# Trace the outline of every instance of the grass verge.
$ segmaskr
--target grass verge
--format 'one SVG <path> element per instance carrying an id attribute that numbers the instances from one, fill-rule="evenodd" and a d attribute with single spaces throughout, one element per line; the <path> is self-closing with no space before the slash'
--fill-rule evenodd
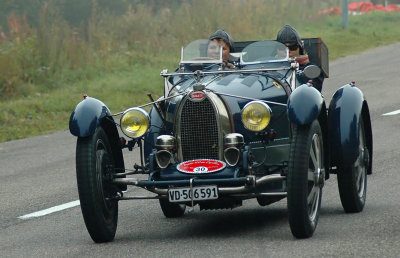
<path id="1" fill-rule="evenodd" d="M 149 101 L 146 93 L 151 92 L 156 99 L 162 94 L 163 86 L 163 81 L 159 74 L 162 69 L 166 68 L 173 69 L 179 62 L 179 46 L 176 46 L 176 53 L 164 53 L 156 57 L 148 57 L 154 60 L 143 65 L 137 62 L 127 65 L 121 65 L 121 69 L 112 69 L 108 71 L 87 69 L 90 76 L 79 76 L 78 80 L 67 80 L 77 73 L 70 73 L 62 74 L 62 78 L 57 78 L 57 87 L 50 88 L 27 84 L 24 86 L 29 94 L 24 94 L 20 97 L 16 96 L 9 99 L 3 99 L 0 104 L 0 142 L 2 142 L 34 136 L 60 130 L 67 130 L 70 115 L 75 106 L 81 101 L 84 94 L 100 99 L 114 112 L 122 111 L 129 107 L 142 104 Z M 400 41 L 400 26 L 396 26 L 400 21 L 400 13 L 390 13 L 374 12 L 368 14 L 350 17 L 349 21 L 350 27 L 344 31 L 341 27 L 341 18 L 337 16 L 324 18 L 312 23 L 292 23 L 299 31 L 303 37 L 321 37 L 328 46 L 331 61 L 344 56 L 357 53 L 380 46 Z M 259 36 L 235 35 L 239 40 L 250 40 L 263 38 Z M 85 71 L 78 71 L 77 74 L 85 74 Z M 274 38 L 270 36 L 265 38 Z"/>

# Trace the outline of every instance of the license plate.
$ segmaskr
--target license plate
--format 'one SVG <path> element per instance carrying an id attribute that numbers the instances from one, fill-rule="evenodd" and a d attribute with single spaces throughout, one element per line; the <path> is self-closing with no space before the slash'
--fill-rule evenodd
<path id="1" fill-rule="evenodd" d="M 218 190 L 217 186 L 195 186 L 197 187 L 193 187 L 193 193 L 189 187 L 181 188 L 173 188 L 168 190 L 169 201 L 172 202 L 182 202 L 191 201 L 192 199 L 192 193 L 193 195 L 193 201 L 218 199 Z"/>

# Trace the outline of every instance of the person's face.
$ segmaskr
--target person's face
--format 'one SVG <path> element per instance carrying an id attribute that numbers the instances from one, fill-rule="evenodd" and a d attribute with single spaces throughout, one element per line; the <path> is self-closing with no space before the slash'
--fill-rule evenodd
<path id="1" fill-rule="evenodd" d="M 293 45 L 285 44 L 287 47 L 289 51 L 289 57 L 293 58 L 294 57 L 298 57 L 300 54 L 300 49 L 298 45 Z"/>
<path id="2" fill-rule="evenodd" d="M 215 39 L 208 45 L 207 54 L 210 58 L 211 57 L 218 59 L 219 59 L 219 49 L 222 45 L 222 59 L 224 60 L 228 60 L 229 58 L 230 51 L 229 47 L 226 42 L 220 39 Z"/>

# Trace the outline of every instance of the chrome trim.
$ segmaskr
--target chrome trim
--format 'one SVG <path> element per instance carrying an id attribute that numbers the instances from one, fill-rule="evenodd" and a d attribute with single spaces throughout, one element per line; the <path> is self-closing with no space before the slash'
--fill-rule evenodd
<path id="1" fill-rule="evenodd" d="M 239 161 L 240 157 L 240 149 L 244 144 L 244 138 L 242 134 L 236 133 L 231 133 L 224 136 L 224 158 L 227 164 L 231 166 L 235 166 Z"/>
<path id="2" fill-rule="evenodd" d="M 175 149 L 176 145 L 176 140 L 174 136 L 170 135 L 159 135 L 156 140 L 156 144 L 155 145 L 158 150 L 171 150 Z"/>
<path id="3" fill-rule="evenodd" d="M 295 68 L 293 67 L 283 66 L 285 67 L 269 68 L 247 69 L 239 70 L 227 70 L 211 71 L 207 72 L 201 71 L 199 71 L 201 76 L 203 75 L 214 74 L 221 74 L 240 73 L 252 73 L 268 71 L 290 70 Z M 175 72 L 171 73 L 165 72 L 163 72 L 159 75 L 163 76 L 167 76 L 186 75 L 196 75 L 195 72 L 183 72 L 179 73 Z"/>
<path id="4" fill-rule="evenodd" d="M 167 195 L 168 193 L 168 189 L 154 188 L 147 188 L 149 189 L 145 189 L 147 190 L 154 193 L 161 195 Z"/>
<path id="5" fill-rule="evenodd" d="M 135 178 L 114 178 L 113 181 L 113 183 L 121 185 L 132 185 L 136 186 L 138 184 L 139 180 Z"/>
<path id="6" fill-rule="evenodd" d="M 176 146 L 176 140 L 174 136 L 170 135 L 159 135 L 156 140 L 155 147 L 156 147 L 158 151 L 156 153 L 155 157 L 157 165 L 161 168 L 166 168 L 169 164 L 174 162 L 173 157 L 173 153 L 175 152 Z M 163 159 L 160 158 L 163 157 Z"/>
<path id="7" fill-rule="evenodd" d="M 234 166 L 239 162 L 240 156 L 240 150 L 236 147 L 229 147 L 224 150 L 224 158 L 226 162 L 229 166 Z"/>
<path id="8" fill-rule="evenodd" d="M 281 197 L 283 198 L 287 196 L 287 192 L 268 192 L 266 193 L 251 193 L 233 194 L 229 195 L 233 197 L 234 197 L 250 199 L 250 198 L 254 198 L 262 196 L 271 197 Z"/>
<path id="9" fill-rule="evenodd" d="M 157 151 L 155 157 L 157 165 L 161 168 L 166 168 L 172 162 L 173 154 L 169 151 L 165 149 L 162 149 Z M 163 157 L 162 161 L 161 158 L 161 157 Z"/>
<path id="10" fill-rule="evenodd" d="M 216 113 L 218 120 L 219 118 L 220 125 L 220 129 L 222 133 L 222 136 L 231 133 L 231 127 L 228 110 L 226 108 L 222 99 L 216 94 L 212 92 L 206 92 L 206 94 L 214 105 L 216 109 Z M 220 138 L 221 142 L 221 150 L 223 146 L 223 137 Z"/>
<path id="11" fill-rule="evenodd" d="M 154 199 L 158 199 L 163 198 L 162 196 L 158 195 L 154 196 L 136 196 L 120 197 L 116 199 L 119 200 L 141 200 Z"/>
<path id="12" fill-rule="evenodd" d="M 227 110 L 224 104 L 218 95 L 209 91 L 205 92 L 205 97 L 203 101 L 208 100 L 211 104 L 214 110 L 216 116 L 218 135 L 218 147 L 219 145 L 218 154 L 218 159 L 222 161 L 223 155 L 223 136 L 231 132 L 231 128 L 230 124 L 229 115 Z M 180 103 L 174 119 L 175 122 L 174 129 L 176 136 L 178 146 L 177 150 L 178 158 L 178 162 L 183 162 L 183 155 L 181 145 L 182 141 L 181 140 L 181 120 L 182 110 L 185 105 L 186 101 L 192 101 L 190 98 L 190 94 L 188 94 Z"/>
<path id="13" fill-rule="evenodd" d="M 291 81 L 292 79 L 290 86 L 291 84 L 291 88 L 292 92 L 294 91 L 297 86 L 296 85 L 296 70 L 298 70 L 298 63 L 296 63 L 297 65 L 297 67 L 295 67 L 295 71 L 294 69 L 291 76 Z M 291 65 L 294 66 L 296 65 Z"/>
<path id="14" fill-rule="evenodd" d="M 265 102 L 256 100 L 258 101 L 252 101 L 247 103 L 242 109 L 240 113 L 241 117 L 241 121 L 244 127 L 248 130 L 254 132 L 259 132 L 265 130 L 271 122 L 272 115 L 272 110 Z M 269 120 L 267 124 L 263 129 L 259 130 L 253 130 L 247 127 L 247 126 L 244 121 L 243 117 L 243 113 L 245 109 L 251 105 L 255 105 L 253 104 L 259 104 L 265 108 L 268 111 L 269 115 Z"/>
<path id="15" fill-rule="evenodd" d="M 247 185 L 236 187 L 218 187 L 219 193 L 224 194 L 237 194 L 244 193 L 248 192 L 256 187 L 264 184 L 270 182 L 286 180 L 286 176 L 283 176 L 279 174 L 272 174 L 268 175 L 262 177 L 255 180 L 254 184 Z M 129 185 L 138 185 L 138 179 L 134 178 L 115 178 L 112 182 L 116 184 Z M 167 195 L 169 189 L 157 188 L 149 188 L 144 188 L 151 192 L 161 195 Z M 284 195 L 284 192 L 270 193 L 266 192 L 261 195 Z M 253 176 L 251 178 L 249 177 L 250 180 Z"/>
<path id="16" fill-rule="evenodd" d="M 140 138 L 141 137 L 147 133 L 150 130 L 151 124 L 150 116 L 149 116 L 148 112 L 140 107 L 133 107 L 128 109 L 123 112 L 121 117 L 120 118 L 120 128 L 123 133 L 128 137 L 134 139 Z M 141 135 L 137 137 L 130 136 L 128 131 L 124 127 L 122 123 L 123 118 L 124 118 L 127 113 L 131 112 L 132 111 L 137 111 L 141 113 L 146 118 L 148 126 L 145 132 Z"/>
<path id="17" fill-rule="evenodd" d="M 287 192 L 268 192 L 264 193 L 261 193 L 258 195 L 263 196 L 287 196 Z"/>
<path id="18" fill-rule="evenodd" d="M 242 134 L 236 133 L 231 133 L 224 136 L 224 146 L 227 147 L 241 147 L 244 143 L 244 138 Z"/>
<path id="19" fill-rule="evenodd" d="M 230 195 L 233 196 L 241 198 L 254 198 L 259 196 L 278 197 L 285 197 L 287 196 L 287 192 L 268 192 L 266 193 L 261 193 L 255 194 L 257 193 L 241 194 L 234 194 Z M 129 200 L 140 200 L 157 199 L 161 199 L 166 197 L 167 196 L 167 192 L 161 191 L 155 196 L 133 196 L 121 197 L 117 198 L 118 201 Z M 157 193 L 154 190 L 153 193 Z"/>
<path id="20" fill-rule="evenodd" d="M 164 98 L 167 98 L 170 92 L 173 87 L 173 84 L 170 83 L 168 79 L 168 77 L 164 77 Z M 168 71 L 169 70 L 165 69 L 161 72 L 161 74 L 166 73 L 168 73 Z"/>

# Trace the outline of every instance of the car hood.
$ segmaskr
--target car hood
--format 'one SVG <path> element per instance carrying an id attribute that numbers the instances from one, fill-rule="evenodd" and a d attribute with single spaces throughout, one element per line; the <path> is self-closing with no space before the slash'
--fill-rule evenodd
<path id="1" fill-rule="evenodd" d="M 180 78 L 180 82 L 176 84 L 175 88 L 170 94 L 170 96 L 180 93 L 182 94 L 167 101 L 166 115 L 167 121 L 174 124 L 175 113 L 182 99 L 188 94 L 193 91 L 193 86 L 197 84 L 203 84 L 206 90 L 211 91 L 219 96 L 225 104 L 233 120 L 235 131 L 242 133 L 245 137 L 253 138 L 248 130 L 246 130 L 241 122 L 241 112 L 244 106 L 252 100 L 261 100 L 268 101 L 270 107 L 272 111 L 272 115 L 271 122 L 282 119 L 287 120 L 281 116 L 286 112 L 286 105 L 288 98 L 288 87 L 285 81 L 280 79 L 284 76 L 279 73 L 254 73 L 250 74 L 240 73 L 234 73 L 230 74 L 214 74 L 205 76 L 198 81 L 192 76 L 184 78 Z M 280 105 L 269 103 L 269 101 L 284 104 Z M 278 130 L 286 133 L 287 129 L 282 130 Z"/>

